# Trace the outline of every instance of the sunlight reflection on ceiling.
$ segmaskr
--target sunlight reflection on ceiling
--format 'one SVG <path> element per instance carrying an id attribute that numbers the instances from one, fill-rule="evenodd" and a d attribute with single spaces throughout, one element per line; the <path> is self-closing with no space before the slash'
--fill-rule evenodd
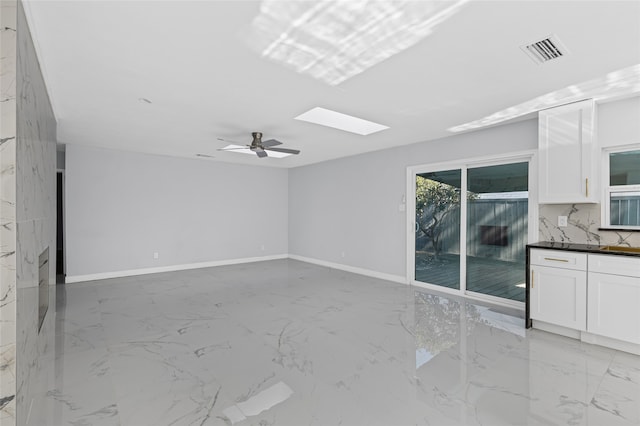
<path id="1" fill-rule="evenodd" d="M 497 112 L 481 119 L 449 128 L 449 132 L 461 132 L 493 125 L 551 107 L 591 98 L 599 100 L 624 96 L 640 93 L 640 64 L 632 66 L 609 73 L 604 76 L 578 84 L 569 86 Z"/>
<path id="2" fill-rule="evenodd" d="M 265 57 L 282 64 L 300 73 L 306 74 L 332 85 L 337 85 L 417 43 L 429 35 L 437 25 L 454 15 L 467 0 L 443 1 L 324 0 L 320 1 L 296 1 L 262 0 L 260 13 L 253 21 L 248 43 Z"/>

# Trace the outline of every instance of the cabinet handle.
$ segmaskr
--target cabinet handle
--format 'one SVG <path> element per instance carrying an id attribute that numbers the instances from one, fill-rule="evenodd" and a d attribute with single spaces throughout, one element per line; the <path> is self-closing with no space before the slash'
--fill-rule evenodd
<path id="1" fill-rule="evenodd" d="M 589 182 L 588 178 L 585 179 L 586 183 L 586 197 L 589 197 Z"/>
<path id="2" fill-rule="evenodd" d="M 534 272 L 532 269 L 531 274 L 531 288 L 534 288 Z"/>
<path id="3" fill-rule="evenodd" d="M 561 262 L 565 262 L 565 263 L 569 261 L 565 259 L 550 258 L 546 257 L 544 258 L 545 260 Z"/>

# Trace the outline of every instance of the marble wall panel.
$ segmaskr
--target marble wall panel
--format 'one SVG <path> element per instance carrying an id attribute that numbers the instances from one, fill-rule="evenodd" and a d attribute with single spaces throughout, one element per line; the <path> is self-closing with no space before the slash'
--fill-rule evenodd
<path id="1" fill-rule="evenodd" d="M 18 241 L 17 254 L 18 258 L 17 273 L 18 287 L 38 286 L 38 256 L 48 245 L 50 249 L 51 263 L 55 265 L 56 211 L 56 122 L 29 29 L 20 3 L 18 14 L 17 87 L 18 95 L 17 110 L 16 184 L 17 192 L 16 205 L 17 237 Z M 50 281 L 55 283 L 55 270 L 50 268 Z"/>
<path id="2" fill-rule="evenodd" d="M 16 89 L 17 1 L 2 1 L 0 13 L 0 424 L 8 426 L 16 425 L 16 276 L 15 272 L 16 266 L 15 246 L 16 232 L 15 222 L 16 214 L 15 208 L 16 200 L 15 171 L 16 147 Z"/>
<path id="3" fill-rule="evenodd" d="M 609 245 L 640 246 L 640 232 L 622 231 L 608 231 L 598 229 L 601 225 L 601 209 L 599 204 L 570 204 L 566 205 L 540 205 L 539 212 L 539 241 L 547 241 L 573 243 Z M 558 216 L 568 216 L 568 227 L 559 227 L 557 223 Z"/>
<path id="4" fill-rule="evenodd" d="M 16 405 L 17 424 L 26 423 L 28 415 L 38 411 L 39 407 L 32 403 L 35 394 L 42 394 L 52 386 L 48 381 L 49 371 L 46 355 L 53 339 L 55 320 L 55 309 L 50 309 L 46 314 L 42 328 L 38 332 L 38 317 L 39 299 L 38 295 L 39 267 L 38 259 L 42 252 L 49 246 L 49 293 L 47 297 L 55 299 L 56 229 L 56 121 L 21 2 L 19 2 L 17 13 L 17 50 L 16 159 L 16 283 L 17 291 L 16 334 L 17 338 Z"/>
<path id="5" fill-rule="evenodd" d="M 1 223 L 0 230 L 0 372 L 0 424 L 15 425 L 16 366 L 16 300 L 17 296 L 16 279 L 16 255 L 15 192 L 15 139 L 0 145 L 0 178 L 1 190 L 0 219 Z"/>

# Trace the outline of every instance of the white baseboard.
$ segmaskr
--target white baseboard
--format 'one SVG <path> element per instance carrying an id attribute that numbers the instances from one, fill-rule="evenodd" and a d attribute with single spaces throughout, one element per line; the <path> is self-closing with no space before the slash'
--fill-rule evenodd
<path id="1" fill-rule="evenodd" d="M 607 347 L 613 348 L 617 350 L 628 352 L 636 355 L 640 355 L 640 344 L 618 340 L 604 336 L 595 335 L 587 332 L 582 332 L 581 336 L 581 340 L 584 342 Z"/>
<path id="2" fill-rule="evenodd" d="M 532 328 L 539 329 L 548 332 L 579 340 L 580 339 L 581 331 L 572 329 L 566 327 L 553 324 L 533 319 L 532 322 Z"/>
<path id="3" fill-rule="evenodd" d="M 556 334 L 576 339 L 586 343 L 612 348 L 617 350 L 631 353 L 636 355 L 640 355 L 640 344 L 620 340 L 603 336 L 593 334 L 586 331 L 581 331 L 536 320 L 532 320 L 532 327 Z"/>
<path id="4" fill-rule="evenodd" d="M 289 254 L 288 258 L 295 260 L 314 264 L 357 274 L 371 277 L 403 284 L 408 284 L 407 279 L 403 276 L 384 273 L 367 269 L 331 262 L 297 255 Z"/>
<path id="5" fill-rule="evenodd" d="M 176 265 L 109 272 L 81 275 L 67 275 L 65 278 L 65 283 L 73 283 L 141 275 L 212 267 L 255 262 L 274 260 L 290 258 L 291 259 L 327 267 L 366 276 L 399 283 L 403 284 L 407 284 L 407 280 L 404 276 L 389 274 L 362 268 L 311 258 L 289 254 L 283 254 L 259 257 L 244 258 Z"/>
<path id="6" fill-rule="evenodd" d="M 285 259 L 289 257 L 286 253 L 279 255 L 274 255 L 258 257 L 232 259 L 176 265 L 159 267 L 117 271 L 83 275 L 77 275 L 73 276 L 67 275 L 65 278 L 65 283 L 73 283 L 123 277 L 168 272 L 204 268 L 229 265 L 265 261 L 281 259 Z"/>

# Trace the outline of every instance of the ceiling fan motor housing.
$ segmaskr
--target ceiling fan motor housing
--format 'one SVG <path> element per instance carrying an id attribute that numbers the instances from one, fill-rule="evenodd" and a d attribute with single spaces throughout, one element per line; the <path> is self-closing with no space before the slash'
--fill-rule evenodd
<path id="1" fill-rule="evenodd" d="M 251 150 L 255 150 L 254 149 L 262 146 L 262 140 L 261 142 L 262 134 L 261 132 L 252 132 L 253 141 L 252 142 L 250 148 Z"/>

